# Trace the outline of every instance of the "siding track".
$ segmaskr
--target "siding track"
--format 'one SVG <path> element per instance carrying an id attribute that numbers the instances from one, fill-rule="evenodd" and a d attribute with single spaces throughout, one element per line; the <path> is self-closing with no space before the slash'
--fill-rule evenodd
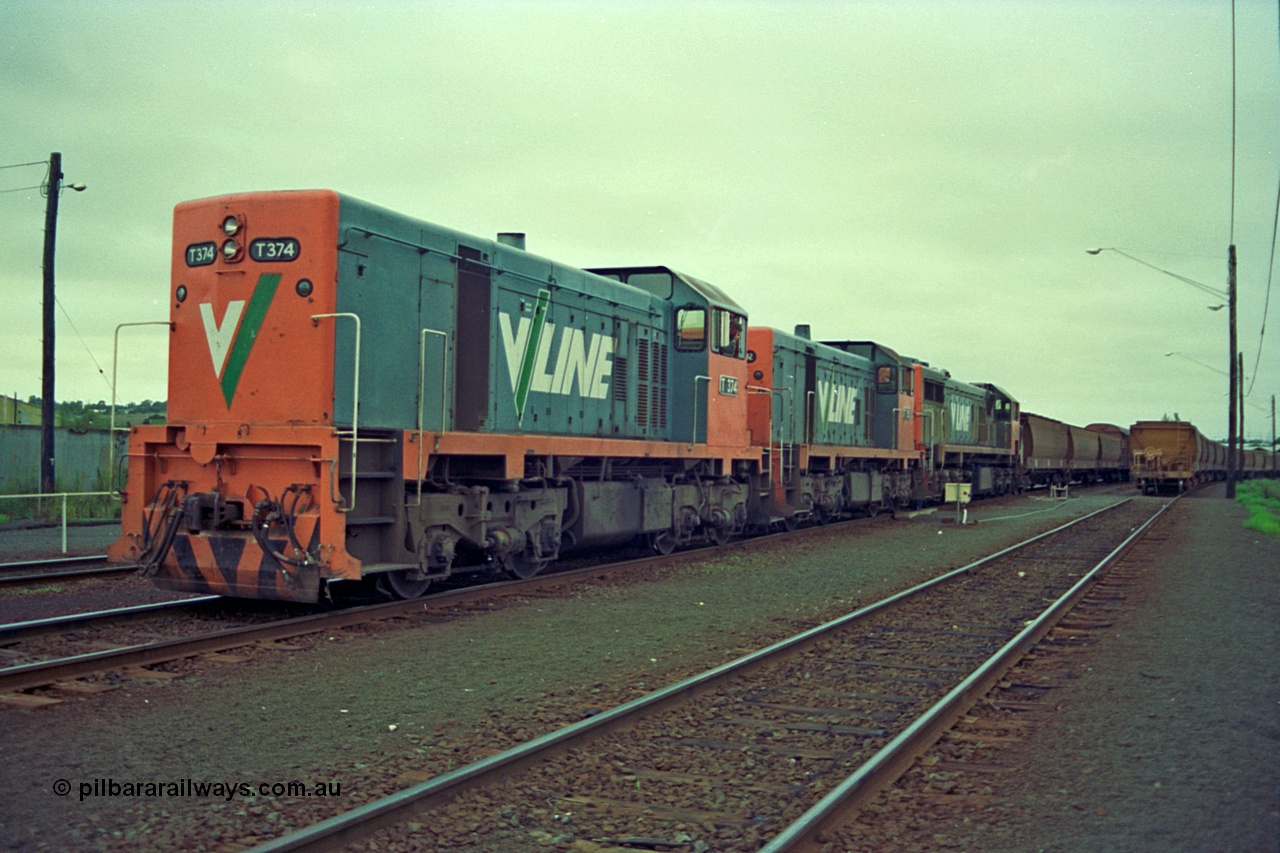
<path id="1" fill-rule="evenodd" d="M 257 848 L 261 851 L 327 849 L 389 827 L 377 842 L 444 849 L 519 850 L 582 839 L 602 849 L 753 850 L 801 849 L 863 794 L 892 778 L 1006 671 L 1139 534 L 1164 505 L 1156 501 L 1126 501 L 735 661 Z"/>

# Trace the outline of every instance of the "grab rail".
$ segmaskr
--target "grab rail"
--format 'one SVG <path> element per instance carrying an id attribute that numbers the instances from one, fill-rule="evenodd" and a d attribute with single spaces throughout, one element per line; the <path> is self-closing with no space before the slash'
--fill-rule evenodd
<path id="1" fill-rule="evenodd" d="M 446 427 L 447 351 L 449 338 L 448 333 L 424 328 L 420 336 L 420 365 L 418 388 L 419 402 L 417 424 L 418 457 L 417 464 L 417 499 L 413 506 L 421 506 L 424 460 L 423 439 L 425 412 L 425 396 L 423 388 L 425 382 L 426 360 L 426 341 L 428 335 L 438 335 L 443 337 L 441 363 L 440 432 L 444 432 Z"/>
<path id="2" fill-rule="evenodd" d="M 348 506 L 339 494 L 334 502 L 339 504 L 339 512 L 349 513 L 355 510 L 357 492 L 356 485 L 359 433 L 359 397 L 361 322 L 359 315 L 348 312 L 311 315 L 313 326 L 318 327 L 318 320 L 326 318 L 349 318 L 355 321 L 354 371 L 352 409 L 352 430 L 348 433 L 351 438 L 351 500 Z M 334 463 L 335 469 L 339 466 L 339 461 L 335 458 Z M 339 430 L 337 434 L 342 435 L 343 431 Z M 336 487 L 330 487 L 337 493 Z"/>
<path id="3" fill-rule="evenodd" d="M 115 437 L 116 429 L 115 424 L 118 354 L 119 334 L 121 329 L 127 327 L 162 325 L 168 326 L 172 333 L 175 325 L 170 321 L 144 321 L 120 324 L 115 328 L 113 355 L 113 367 L 111 385 L 112 391 L 109 428 L 109 461 L 108 470 L 110 491 L 118 495 L 116 487 L 115 451 Z"/>

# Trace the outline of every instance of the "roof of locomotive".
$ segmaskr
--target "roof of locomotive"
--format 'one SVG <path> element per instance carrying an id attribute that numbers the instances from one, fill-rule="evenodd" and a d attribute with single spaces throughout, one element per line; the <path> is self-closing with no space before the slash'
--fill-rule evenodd
<path id="1" fill-rule="evenodd" d="M 829 340 L 820 342 L 834 348 L 870 359 L 874 362 L 884 359 L 904 365 L 913 363 L 910 359 L 904 358 L 890 348 L 872 341 L 859 340 L 833 341 Z"/>
<path id="2" fill-rule="evenodd" d="M 718 287 L 698 278 L 680 272 L 663 265 L 638 266 L 596 267 L 583 269 L 587 273 L 612 279 L 616 277 L 625 283 L 626 277 L 637 273 L 648 274 L 665 273 L 678 280 L 712 304 L 745 315 L 746 311 Z M 654 293 L 660 298 L 671 299 L 672 294 Z"/>
<path id="3" fill-rule="evenodd" d="M 492 266 L 495 270 L 535 282 L 540 286 L 568 286 L 568 274 L 578 279 L 572 288 L 594 296 L 602 297 L 642 310 L 652 304 L 655 293 L 563 262 L 550 259 L 498 240 L 471 234 L 392 211 L 349 196 L 338 194 L 341 205 L 341 228 L 362 230 L 372 227 L 388 230 L 382 236 L 425 248 L 448 251 L 451 245 L 462 244 L 481 251 L 486 257 L 480 262 Z"/>
<path id="4" fill-rule="evenodd" d="M 824 342 L 816 341 L 802 335 L 793 334 L 777 328 L 771 328 L 776 348 L 783 348 L 798 352 L 807 351 L 819 354 L 829 360 L 850 364 L 866 365 L 869 369 L 872 360 L 862 353 L 848 351 Z"/>

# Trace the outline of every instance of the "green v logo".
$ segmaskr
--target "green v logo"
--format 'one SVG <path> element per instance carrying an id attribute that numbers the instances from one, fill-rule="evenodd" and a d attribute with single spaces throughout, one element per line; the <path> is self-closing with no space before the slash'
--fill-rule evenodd
<path id="1" fill-rule="evenodd" d="M 526 340 L 518 370 L 515 391 L 515 401 L 518 423 L 522 423 L 526 403 L 531 384 L 534 367 L 546 322 L 546 316 L 551 294 L 548 289 L 539 289 L 530 331 Z M 510 353 L 508 355 L 510 365 Z"/>
<path id="2" fill-rule="evenodd" d="M 229 302 L 221 322 L 216 321 L 211 303 L 200 303 L 200 310 L 215 374 L 219 377 L 225 401 L 230 406 L 248 357 L 280 281 L 281 274 L 262 274 L 247 305 L 243 299 Z"/>

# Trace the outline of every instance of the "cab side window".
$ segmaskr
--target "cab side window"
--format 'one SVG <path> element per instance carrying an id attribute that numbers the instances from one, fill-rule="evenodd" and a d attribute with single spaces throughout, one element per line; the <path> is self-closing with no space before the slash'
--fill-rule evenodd
<path id="1" fill-rule="evenodd" d="M 686 306 L 676 310 L 676 325 L 675 346 L 678 351 L 700 351 L 704 348 L 706 340 L 706 310 L 700 307 Z"/>
<path id="2" fill-rule="evenodd" d="M 715 353 L 741 359 L 746 357 L 746 316 L 722 309 L 713 309 L 713 329 L 712 348 Z"/>

